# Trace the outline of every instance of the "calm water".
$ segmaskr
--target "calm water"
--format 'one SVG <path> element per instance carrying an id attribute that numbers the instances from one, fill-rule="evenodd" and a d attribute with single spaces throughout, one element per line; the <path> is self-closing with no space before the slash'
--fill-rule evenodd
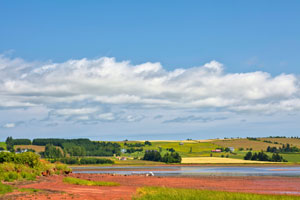
<path id="1" fill-rule="evenodd" d="M 144 174 L 149 172 L 153 172 L 155 176 L 216 176 L 285 176 L 300 177 L 300 167 L 215 167 L 193 166 L 161 166 L 157 167 L 73 167 L 73 173 L 98 173 L 96 174 L 106 173 L 104 174 L 110 173 L 127 175 L 138 174 Z M 75 171 L 79 169 L 81 171 Z"/>

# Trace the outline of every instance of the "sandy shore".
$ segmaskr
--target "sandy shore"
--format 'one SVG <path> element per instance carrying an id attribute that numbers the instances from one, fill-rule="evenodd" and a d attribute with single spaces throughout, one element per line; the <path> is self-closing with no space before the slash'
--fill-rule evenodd
<path id="1" fill-rule="evenodd" d="M 89 200 L 120 199 L 129 200 L 136 192 L 137 188 L 145 186 L 160 186 L 182 188 L 187 188 L 224 191 L 241 192 L 253 193 L 276 194 L 287 194 L 300 195 L 300 178 L 284 177 L 219 177 L 215 176 L 209 177 L 156 177 L 132 176 L 93 174 L 71 174 L 70 176 L 89 180 L 106 181 L 111 181 L 120 183 L 120 186 L 109 187 L 89 186 L 72 185 L 63 183 L 63 176 L 40 177 L 37 181 L 19 184 L 18 187 L 23 188 L 32 188 L 44 190 L 43 192 L 35 194 L 27 194 L 27 195 L 15 193 L 5 196 L 5 199 L 18 199 L 16 200 L 35 199 L 46 200 L 50 199 L 55 200 L 62 199 Z"/>

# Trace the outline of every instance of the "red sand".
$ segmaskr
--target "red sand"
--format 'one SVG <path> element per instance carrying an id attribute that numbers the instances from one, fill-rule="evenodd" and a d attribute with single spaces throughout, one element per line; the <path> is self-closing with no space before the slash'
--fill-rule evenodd
<path id="1" fill-rule="evenodd" d="M 111 187 L 89 186 L 83 186 L 66 184 L 62 182 L 63 176 L 42 177 L 36 182 L 18 186 L 20 187 L 27 188 L 33 188 L 46 190 L 47 192 L 43 193 L 23 195 L 8 195 L 6 199 L 16 199 L 20 200 L 37 199 L 44 200 L 49 199 L 56 200 L 60 199 L 89 200 L 95 200 L 120 199 L 129 200 L 135 194 L 138 187 L 147 186 L 161 186 L 181 188 L 186 188 L 201 189 L 240 192 L 273 194 L 289 194 L 300 195 L 300 178 L 280 177 L 156 177 L 134 176 L 124 176 L 118 175 L 114 176 L 110 175 L 92 174 L 73 174 L 69 176 L 90 180 L 107 181 L 119 182 L 122 185 Z"/>

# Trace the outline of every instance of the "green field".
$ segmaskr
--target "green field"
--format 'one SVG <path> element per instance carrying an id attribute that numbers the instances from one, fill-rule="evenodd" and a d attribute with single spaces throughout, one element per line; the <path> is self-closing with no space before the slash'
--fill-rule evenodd
<path id="1" fill-rule="evenodd" d="M 188 189 L 168 188 L 164 187 L 144 187 L 138 189 L 138 194 L 132 200 L 295 200 L 300 198 L 298 196 L 280 195 L 271 195 L 255 194 L 243 193 L 233 192 L 211 191 L 204 190 Z"/>
<path id="2" fill-rule="evenodd" d="M 259 138 L 259 140 L 255 141 L 247 139 L 237 139 L 215 140 L 207 141 L 203 142 L 195 140 L 191 141 L 149 141 L 153 144 L 150 146 L 143 146 L 143 152 L 125 153 L 121 155 L 130 158 L 142 158 L 146 150 L 156 150 L 161 152 L 161 154 L 165 154 L 168 148 L 173 148 L 177 152 L 183 157 L 226 157 L 236 159 L 243 159 L 246 154 L 250 148 L 253 149 L 253 152 L 260 152 L 261 150 L 266 151 L 267 146 L 273 146 L 280 147 L 286 142 L 290 142 L 295 145 L 300 141 L 300 139 L 292 138 Z M 300 152 L 298 153 L 281 153 L 280 155 L 291 163 L 300 163 Z M 212 153 L 211 150 L 220 148 L 223 147 L 223 148 L 230 147 L 234 147 L 235 149 L 233 153 L 221 152 L 223 153 Z M 117 142 L 122 146 L 120 147 L 126 149 L 131 148 L 124 145 L 125 141 L 122 142 Z M 263 140 L 270 140 L 268 139 L 278 142 L 278 144 L 264 142 Z M 125 142 L 129 144 L 136 143 L 144 143 L 139 141 L 127 141 Z M 135 161 L 131 161 L 127 160 L 128 164 L 133 163 L 138 163 Z M 273 153 L 266 153 L 271 157 Z M 120 161 L 121 164 L 126 161 Z M 240 149 L 243 148 L 243 150 Z"/>
<path id="3" fill-rule="evenodd" d="M 183 157 L 195 157 L 204 156 L 202 157 L 210 156 L 212 150 L 220 147 L 220 146 L 207 142 L 196 142 L 198 141 L 193 142 L 187 141 L 188 142 L 183 142 L 180 144 L 181 142 L 150 142 L 153 144 L 150 146 L 145 146 L 143 147 L 144 151 L 142 152 L 136 152 L 131 154 L 125 153 L 122 155 L 127 156 L 137 157 L 141 158 L 144 154 L 145 150 L 155 150 L 159 151 L 160 147 L 161 149 L 161 153 L 163 154 L 167 152 L 167 148 L 172 148 L 177 152 Z M 118 142 L 121 146 L 121 148 L 129 148 L 125 146 L 124 147 L 124 142 Z M 129 141 L 126 143 L 140 143 L 142 142 Z"/>

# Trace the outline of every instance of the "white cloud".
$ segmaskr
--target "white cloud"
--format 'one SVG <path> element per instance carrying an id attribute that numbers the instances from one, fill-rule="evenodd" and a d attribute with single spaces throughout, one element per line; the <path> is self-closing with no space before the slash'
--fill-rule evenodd
<path id="1" fill-rule="evenodd" d="M 283 74 L 273 77 L 268 73 L 259 71 L 248 73 L 225 73 L 222 64 L 216 61 L 212 61 L 201 66 L 185 69 L 176 69 L 168 72 L 160 63 L 146 63 L 138 65 L 132 65 L 129 61 L 118 62 L 113 58 L 108 58 L 72 60 L 60 63 L 47 63 L 27 62 L 19 58 L 12 59 L 4 56 L 0 56 L 0 108 L 4 109 L 38 107 L 43 107 L 49 110 L 53 116 L 64 116 L 71 120 L 76 120 L 112 121 L 116 120 L 135 121 L 142 119 L 145 115 L 129 113 L 127 110 L 156 108 L 162 110 L 179 109 L 183 112 L 187 110 L 199 111 L 203 109 L 219 109 L 230 112 L 241 112 L 272 113 L 287 111 L 299 112 L 300 108 L 299 78 L 292 74 Z M 183 116 L 174 116 L 175 119 Z"/>
<path id="2" fill-rule="evenodd" d="M 8 123 L 2 126 L 5 128 L 14 128 L 16 125 L 13 123 Z"/>

